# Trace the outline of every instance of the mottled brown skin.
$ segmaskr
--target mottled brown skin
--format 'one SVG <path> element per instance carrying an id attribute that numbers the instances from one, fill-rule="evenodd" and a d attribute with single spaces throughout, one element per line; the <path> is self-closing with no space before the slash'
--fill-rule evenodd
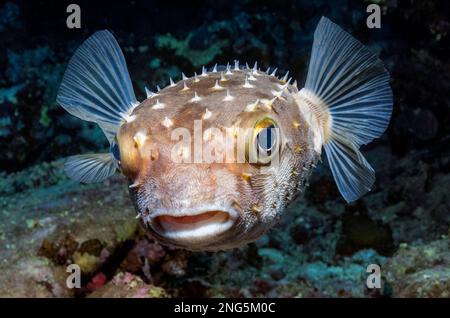
<path id="1" fill-rule="evenodd" d="M 243 87 L 246 78 L 254 71 L 247 69 L 238 71 L 232 70 L 232 74 L 225 75 L 226 81 L 220 81 L 222 75 L 218 72 L 208 72 L 206 76 L 198 76 L 198 82 L 191 78 L 163 89 L 155 96 L 147 99 L 134 109 L 131 115 L 136 116 L 134 120 L 121 126 L 117 135 L 121 156 L 121 168 L 123 173 L 135 187 L 130 188 L 130 192 L 142 221 L 151 234 L 163 243 L 191 250 L 216 250 L 236 247 L 255 240 L 277 222 L 286 206 L 303 188 L 311 166 L 319 158 L 312 146 L 312 132 L 301 115 L 293 94 L 297 93 L 296 87 L 289 84 L 268 108 L 261 101 L 255 111 L 245 111 L 247 105 L 259 100 L 267 103 L 275 97 L 274 92 L 280 92 L 284 82 L 274 77 L 258 71 L 249 82 L 254 88 Z M 178 127 L 188 128 L 193 136 L 194 120 L 200 120 L 207 109 L 211 112 L 211 117 L 202 121 L 203 131 L 210 127 L 224 128 L 229 127 L 253 128 L 256 122 L 262 118 L 271 117 L 282 131 L 279 167 L 258 164 L 242 163 L 174 163 L 171 159 L 171 149 L 178 142 L 171 140 L 171 131 Z M 208 206 L 231 208 L 238 212 L 238 217 L 232 226 L 222 233 L 186 239 L 174 239 L 165 237 L 152 221 L 152 214 L 163 209 L 170 215 L 179 216 L 182 210 Z M 134 137 L 138 133 L 146 135 L 145 142 L 137 143 Z M 232 101 L 223 101 L 227 89 L 234 98 Z M 174 125 L 168 128 L 162 124 L 167 116 Z M 157 100 L 166 106 L 162 109 L 152 109 Z M 216 80 L 225 89 L 213 90 Z M 202 100 L 192 102 L 195 91 Z M 184 81 L 189 90 L 182 90 Z"/>

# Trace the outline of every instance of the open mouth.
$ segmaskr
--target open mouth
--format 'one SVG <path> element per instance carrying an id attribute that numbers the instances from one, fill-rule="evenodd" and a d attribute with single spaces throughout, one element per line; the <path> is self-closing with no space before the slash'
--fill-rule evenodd
<path id="1" fill-rule="evenodd" d="M 233 224 L 235 220 L 235 213 L 221 210 L 210 210 L 195 213 L 177 214 L 178 215 L 161 213 L 152 219 L 152 225 L 158 233 L 168 238 L 176 239 L 197 238 L 210 236 L 219 234 L 229 229 Z"/>

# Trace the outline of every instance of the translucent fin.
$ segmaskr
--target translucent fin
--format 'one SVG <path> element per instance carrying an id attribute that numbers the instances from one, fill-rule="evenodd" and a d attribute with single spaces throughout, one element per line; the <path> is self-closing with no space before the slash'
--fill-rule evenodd
<path id="1" fill-rule="evenodd" d="M 324 145 L 326 155 L 339 191 L 347 202 L 355 201 L 356 200 L 371 189 L 375 180 L 375 173 L 373 169 L 360 152 L 357 146 L 346 140 L 342 139 L 337 135 L 332 137 L 330 141 Z"/>
<path id="2" fill-rule="evenodd" d="M 64 170 L 69 177 L 77 181 L 85 183 L 90 183 L 103 181 L 113 175 L 117 168 L 113 155 L 110 153 L 101 153 L 99 154 L 89 154 L 77 155 L 69 157 L 64 165 Z"/>
<path id="3" fill-rule="evenodd" d="M 98 123 L 111 143 L 113 139 L 124 115 L 137 104 L 124 57 L 118 43 L 110 32 L 105 30 L 96 32 L 81 45 L 70 60 L 57 95 L 57 102 L 71 114 L 84 120 Z"/>
<path id="4" fill-rule="evenodd" d="M 335 180 L 342 195 L 347 201 L 353 201 L 369 191 L 375 180 L 374 171 L 358 150 L 361 145 L 365 144 L 382 135 L 388 126 L 392 111 L 393 97 L 389 82 L 389 75 L 382 62 L 362 44 L 327 18 L 322 17 L 315 31 L 311 58 L 305 88 L 307 92 L 311 92 L 324 106 L 329 120 L 322 122 L 327 124 L 324 142 L 325 151 Z"/>
<path id="5" fill-rule="evenodd" d="M 305 88 L 313 92 L 327 105 L 332 118 L 332 130 L 336 133 L 341 133 L 352 135 L 352 139 L 358 146 L 365 144 L 382 135 L 388 126 L 392 111 L 392 91 L 389 84 L 389 74 L 381 61 L 362 44 L 327 18 L 322 17 L 316 29 L 309 68 Z"/>

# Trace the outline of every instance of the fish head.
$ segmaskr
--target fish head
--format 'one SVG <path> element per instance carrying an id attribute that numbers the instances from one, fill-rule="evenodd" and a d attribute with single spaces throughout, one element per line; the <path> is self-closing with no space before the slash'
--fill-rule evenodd
<path id="1" fill-rule="evenodd" d="M 121 171 L 130 181 L 130 192 L 138 214 L 148 231 L 162 243 L 191 250 L 218 250 L 236 247 L 255 240 L 275 224 L 286 206 L 302 188 L 311 164 L 318 158 L 311 146 L 312 135 L 307 123 L 303 118 L 292 95 L 297 92 L 296 87 L 267 74 L 252 69 L 232 71 L 228 68 L 225 72 L 208 72 L 170 85 L 148 98 L 133 110 L 128 121 L 121 126 L 117 135 L 121 161 Z"/>

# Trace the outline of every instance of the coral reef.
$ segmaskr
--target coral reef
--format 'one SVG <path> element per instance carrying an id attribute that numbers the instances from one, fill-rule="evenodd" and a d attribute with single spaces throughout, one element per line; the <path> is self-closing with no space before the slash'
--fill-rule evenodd
<path id="1" fill-rule="evenodd" d="M 0 50 L 0 142 L 3 147 L 0 158 L 0 296 L 9 297 L 450 297 L 450 232 L 450 58 L 448 54 L 450 27 L 449 4 L 443 1 L 378 1 L 383 11 L 381 30 L 370 30 L 365 27 L 365 8 L 370 1 L 345 0 L 336 2 L 299 0 L 279 3 L 264 1 L 217 2 L 216 7 L 163 4 L 157 10 L 140 1 L 125 2 L 127 7 L 110 5 L 101 20 L 93 13 L 83 18 L 84 28 L 80 31 L 61 29 L 61 16 L 50 4 L 19 1 L 0 4 L 0 35 L 5 49 Z M 391 73 L 395 102 L 391 124 L 382 138 L 363 150 L 378 175 L 374 190 L 353 204 L 347 204 L 341 199 L 325 162 L 317 168 L 304 195 L 289 207 L 279 224 L 256 242 L 235 250 L 215 253 L 193 253 L 161 246 L 140 228 L 123 179 L 118 176 L 97 185 L 81 185 L 68 179 L 62 172 L 62 160 L 66 155 L 104 150 L 108 145 L 99 128 L 68 115 L 55 102 L 58 84 L 68 60 L 80 42 L 97 29 L 111 28 L 123 47 L 138 97 L 142 97 L 144 86 L 165 85 L 169 76 L 180 77 L 182 71 L 190 75 L 202 65 L 224 64 L 235 59 L 258 61 L 262 67 L 275 66 L 303 82 L 314 28 L 320 15 L 327 15 L 379 53 Z M 381 265 L 382 289 L 366 288 L 368 264 Z M 81 268 L 81 289 L 68 289 L 66 266 L 76 262 Z M 36 10 L 47 10 L 49 18 L 35 30 Z M 178 21 L 170 24 L 160 21 Z"/>
<path id="2" fill-rule="evenodd" d="M 163 288 L 152 285 L 145 284 L 140 278 L 127 272 L 125 273 L 119 273 L 107 284 L 99 288 L 90 294 L 89 293 L 89 297 L 96 298 L 121 298 L 125 297 L 134 298 L 164 298 L 169 296 Z"/>
<path id="3" fill-rule="evenodd" d="M 425 245 L 411 246 L 407 244 L 403 244 L 395 255 L 386 264 L 386 283 L 389 284 L 393 294 L 399 297 L 431 297 L 450 298 L 450 265 L 449 240 L 447 236 L 443 236 L 443 238 Z"/>

